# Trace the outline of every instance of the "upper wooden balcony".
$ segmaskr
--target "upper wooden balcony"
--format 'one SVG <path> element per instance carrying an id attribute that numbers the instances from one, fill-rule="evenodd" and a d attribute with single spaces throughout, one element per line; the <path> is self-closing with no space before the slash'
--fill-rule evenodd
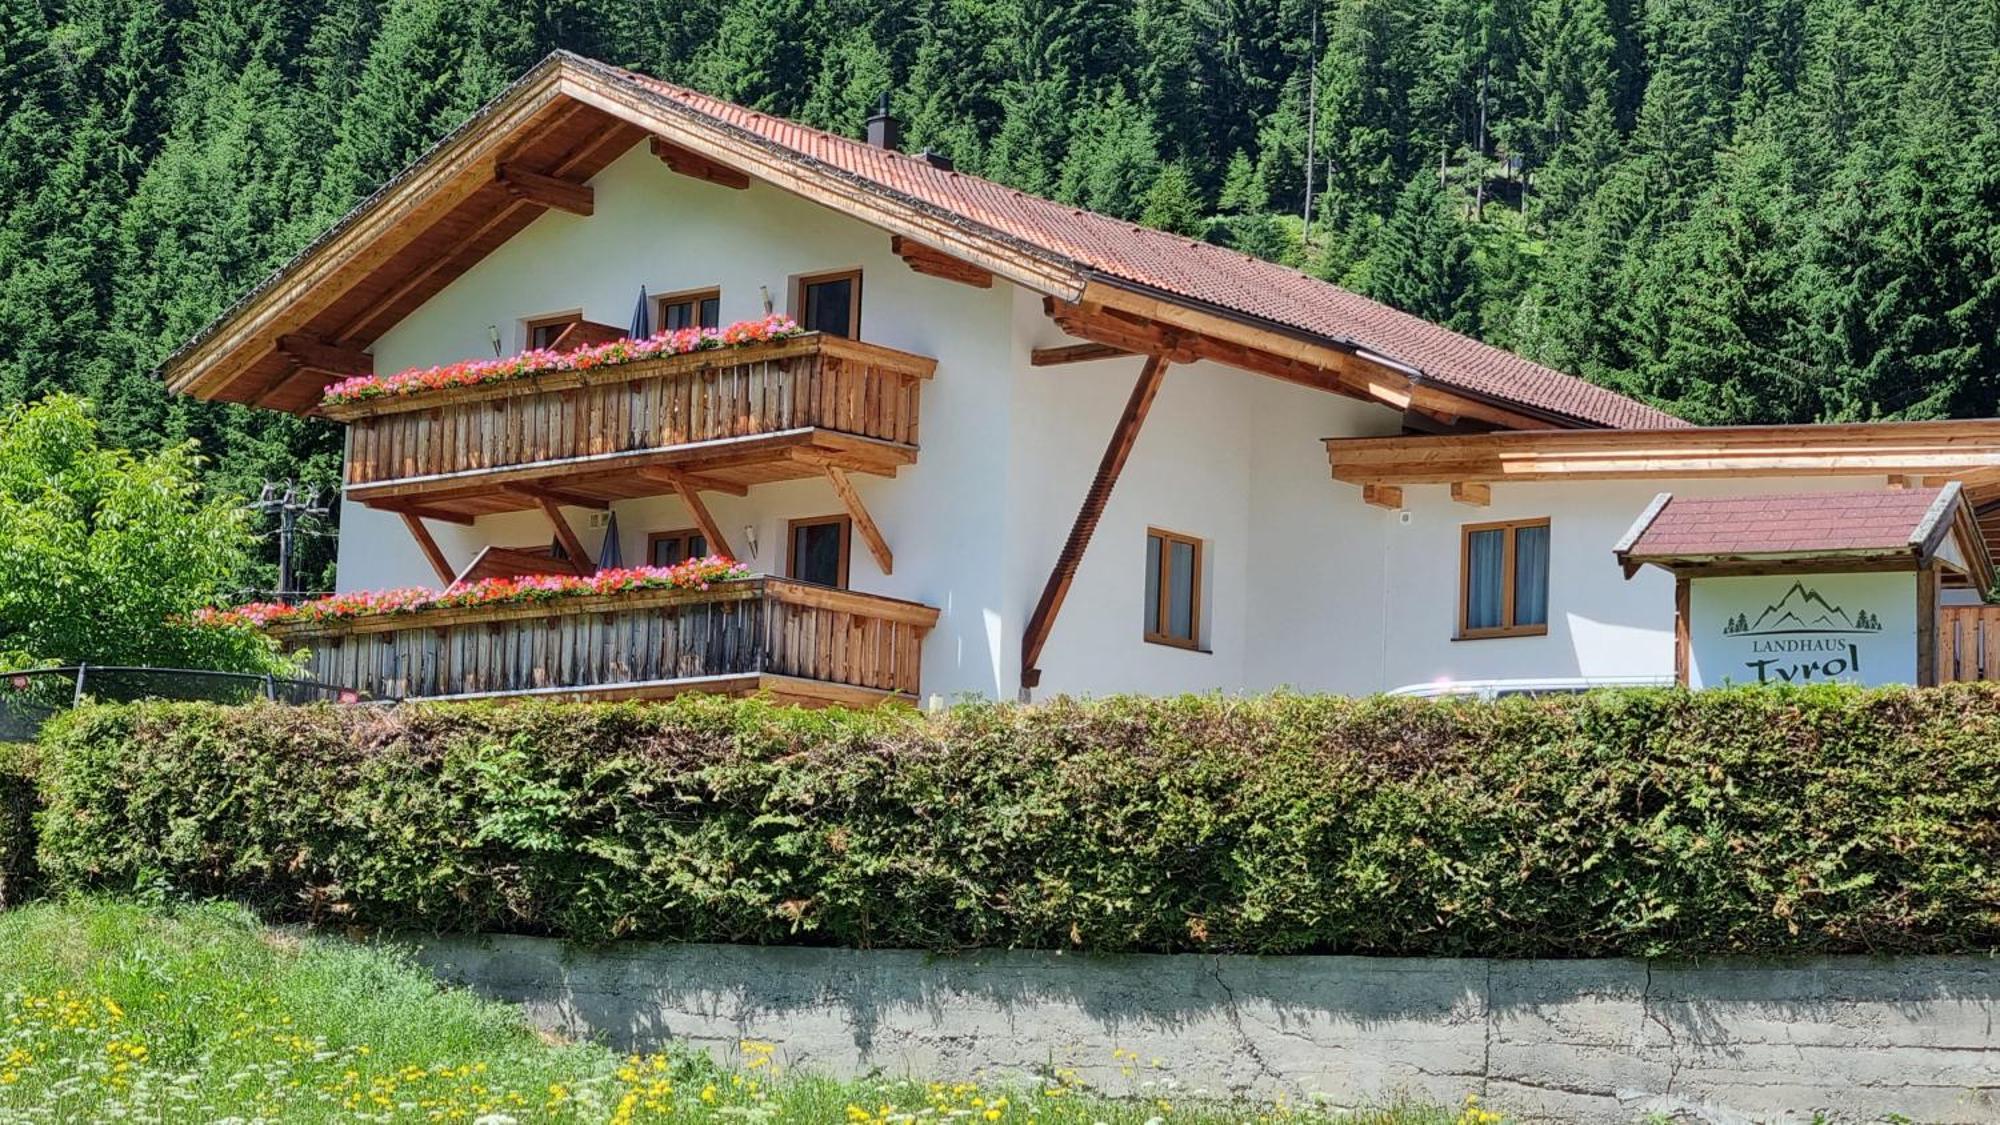
<path id="1" fill-rule="evenodd" d="M 831 469 L 891 475 L 917 458 L 920 388 L 934 373 L 936 360 L 836 336 L 812 333 L 772 342 L 328 406 L 321 413 L 351 426 L 345 489 L 350 499 L 388 510 L 463 521 L 482 515 L 533 508 L 547 501 L 594 504 L 691 488 L 741 493 L 753 484 L 823 475 Z"/>

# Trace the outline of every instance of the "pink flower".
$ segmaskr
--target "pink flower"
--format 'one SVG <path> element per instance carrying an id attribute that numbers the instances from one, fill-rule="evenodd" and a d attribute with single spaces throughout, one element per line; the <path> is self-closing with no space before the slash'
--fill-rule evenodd
<path id="1" fill-rule="evenodd" d="M 226 608 L 208 608 L 196 612 L 195 623 L 218 627 L 261 627 L 278 623 L 331 621 L 444 608 L 462 608 L 499 604 L 534 602 L 636 590 L 674 588 L 706 591 L 713 582 L 748 578 L 752 572 L 725 556 L 713 555 L 664 567 L 645 566 L 604 570 L 585 576 L 551 574 L 485 579 L 445 591 L 417 587 L 337 594 L 297 604 L 259 602 Z"/>
<path id="2" fill-rule="evenodd" d="M 545 349 L 528 350 L 514 356 L 487 360 L 467 360 L 426 368 L 414 368 L 386 376 L 356 376 L 326 386 L 323 392 L 322 405 L 337 405 L 384 397 L 410 395 L 454 387 L 484 385 L 555 371 L 585 370 L 728 346 L 738 347 L 784 339 L 803 333 L 793 319 L 775 314 L 758 320 L 738 322 L 721 329 L 688 328 L 661 331 L 644 340 L 621 339 L 562 352 Z"/>

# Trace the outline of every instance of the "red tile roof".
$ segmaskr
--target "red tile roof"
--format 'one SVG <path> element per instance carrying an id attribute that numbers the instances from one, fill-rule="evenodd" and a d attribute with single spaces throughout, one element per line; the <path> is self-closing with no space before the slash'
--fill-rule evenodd
<path id="1" fill-rule="evenodd" d="M 1946 488 L 1912 488 L 1715 498 L 1680 498 L 1667 496 L 1650 511 L 1651 518 L 1619 553 L 1628 560 L 1913 551 L 1935 525 L 1937 505 Z"/>
<path id="2" fill-rule="evenodd" d="M 1676 428 L 1687 424 L 1650 406 L 1393 309 L 1332 284 L 1232 250 L 1056 203 L 971 175 L 939 168 L 919 157 L 880 148 L 781 119 L 646 76 L 588 60 L 573 60 L 841 173 L 1072 262 L 1085 270 L 1375 353 L 1417 371 L 1439 386 L 1538 410 L 1580 422 L 1618 428 Z"/>

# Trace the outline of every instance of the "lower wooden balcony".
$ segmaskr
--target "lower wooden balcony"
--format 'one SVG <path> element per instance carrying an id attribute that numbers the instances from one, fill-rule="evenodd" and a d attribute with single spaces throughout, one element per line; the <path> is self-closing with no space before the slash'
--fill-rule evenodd
<path id="1" fill-rule="evenodd" d="M 741 695 L 764 692 L 789 703 L 865 706 L 892 699 L 913 702 L 918 698 L 922 642 L 940 612 L 923 604 L 770 577 L 720 582 L 705 591 L 658 589 L 521 604 L 437 609 L 332 622 L 277 624 L 268 629 L 287 648 L 309 650 L 308 678 L 357 688 L 371 699 L 473 699 L 507 697 L 609 700 L 663 698 L 691 691 Z"/>
<path id="2" fill-rule="evenodd" d="M 935 360 L 855 340 L 814 333 L 777 341 L 323 407 L 321 413 L 350 427 L 345 488 L 348 498 L 381 509 L 465 522 L 482 515 L 535 508 L 547 500 L 588 506 L 691 488 L 737 493 L 765 482 L 823 476 L 829 469 L 889 475 L 916 461 L 921 387 L 935 372 Z"/>

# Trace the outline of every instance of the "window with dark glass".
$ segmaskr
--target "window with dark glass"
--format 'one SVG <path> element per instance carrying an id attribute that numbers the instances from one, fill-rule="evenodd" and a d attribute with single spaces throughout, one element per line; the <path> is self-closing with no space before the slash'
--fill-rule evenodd
<path id="1" fill-rule="evenodd" d="M 543 349 L 553 347 L 565 331 L 581 322 L 581 316 L 573 314 L 529 321 L 527 325 L 527 341 L 529 349 Z"/>
<path id="2" fill-rule="evenodd" d="M 803 277 L 798 280 L 794 305 L 798 322 L 807 331 L 820 331 L 851 338 L 858 338 L 860 319 L 861 273 L 856 270 L 839 273 Z"/>
<path id="3" fill-rule="evenodd" d="M 1150 528 L 1147 532 L 1144 639 L 1150 642 L 1189 648 L 1198 648 L 1201 612 L 1201 586 L 1202 542 L 1192 537 Z"/>
<path id="4" fill-rule="evenodd" d="M 1543 518 L 1467 525 L 1462 530 L 1459 638 L 1535 635 L 1546 634 L 1549 608 L 1550 520 Z"/>
<path id="5" fill-rule="evenodd" d="M 663 330 L 678 330 L 693 327 L 712 329 L 719 327 L 719 289 L 672 295 L 660 298 L 659 304 L 658 329 Z"/>
<path id="6" fill-rule="evenodd" d="M 706 558 L 709 552 L 704 535 L 697 529 L 681 529 L 671 531 L 655 532 L 649 535 L 649 564 L 655 566 L 671 566 L 690 559 Z"/>
<path id="7" fill-rule="evenodd" d="M 790 521 L 787 574 L 793 578 L 822 585 L 845 588 L 848 583 L 848 561 L 851 523 L 846 515 Z"/>

